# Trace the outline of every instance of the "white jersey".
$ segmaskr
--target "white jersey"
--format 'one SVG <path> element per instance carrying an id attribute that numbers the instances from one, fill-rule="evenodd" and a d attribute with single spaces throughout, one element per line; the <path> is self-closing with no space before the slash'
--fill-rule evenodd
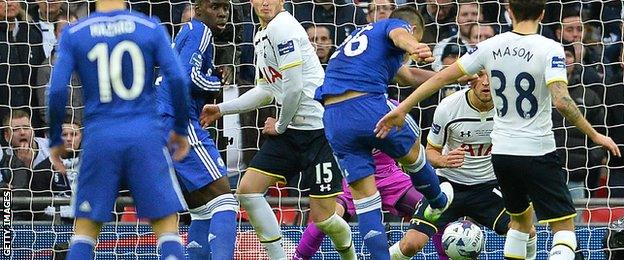
<path id="1" fill-rule="evenodd" d="M 303 66 L 303 93 L 300 104 L 288 128 L 303 130 L 323 129 L 322 117 L 324 109 L 322 105 L 313 99 L 316 89 L 323 83 L 324 72 L 316 53 L 308 38 L 307 34 L 298 21 L 288 12 L 282 11 L 269 22 L 265 28 L 257 32 L 254 39 L 254 44 L 257 63 L 256 83 L 258 87 L 270 91 L 278 103 L 282 104 L 284 93 L 282 74 L 284 70 L 298 66 Z"/>
<path id="2" fill-rule="evenodd" d="M 432 125 L 427 140 L 429 144 L 435 147 L 443 149 L 442 153 L 446 154 L 450 151 L 460 147 L 467 149 L 463 166 L 459 168 L 441 168 L 436 170 L 438 175 L 446 178 L 453 182 L 466 185 L 474 185 L 496 180 L 491 162 L 491 154 L 492 145 L 490 136 L 494 123 L 493 124 L 494 108 L 487 112 L 480 112 L 468 102 L 468 91 L 471 89 L 465 89 L 454 93 L 442 100 L 435 111 Z"/>
<path id="3" fill-rule="evenodd" d="M 552 127 L 551 111 L 552 107 L 551 96 L 547 84 L 558 81 L 567 82 L 565 58 L 563 47 L 554 41 L 537 34 L 524 35 L 513 32 L 506 32 L 479 43 L 476 48 L 458 60 L 458 66 L 468 74 L 474 74 L 484 68 L 487 72 L 490 80 L 493 99 L 497 113 L 494 118 L 494 128 L 492 134 L 493 154 L 499 154 L 525 156 L 538 156 L 546 154 L 555 150 L 555 143 Z"/>

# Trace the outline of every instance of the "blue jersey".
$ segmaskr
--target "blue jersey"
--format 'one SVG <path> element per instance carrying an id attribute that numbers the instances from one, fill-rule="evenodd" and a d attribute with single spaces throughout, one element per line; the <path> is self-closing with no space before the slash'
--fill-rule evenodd
<path id="1" fill-rule="evenodd" d="M 49 98 L 51 147 L 62 144 L 60 134 L 65 112 L 68 90 L 67 86 L 73 72 L 77 71 L 82 83 L 85 107 L 84 118 L 85 132 L 93 127 L 109 128 L 113 131 L 122 127 L 129 127 L 123 129 L 136 129 L 144 125 L 160 125 L 160 119 L 155 98 L 156 92 L 152 84 L 154 77 L 154 67 L 160 65 L 166 81 L 176 82 L 176 91 L 171 91 L 174 96 L 176 111 L 176 123 L 173 131 L 186 136 L 188 120 L 188 80 L 183 75 L 179 60 L 170 46 L 170 38 L 157 20 L 138 13 L 133 13 L 123 10 L 109 12 L 97 12 L 64 29 L 60 41 L 57 60 L 52 73 Z"/>
<path id="2" fill-rule="evenodd" d="M 214 75 L 215 71 L 213 62 L 214 52 L 211 30 L 202 22 L 196 19 L 192 19 L 191 21 L 184 25 L 178 34 L 175 38 L 174 49 L 179 53 L 185 77 L 191 81 L 191 86 L 190 119 L 197 120 L 206 102 L 208 92 L 218 92 L 221 88 L 220 78 Z M 158 97 L 160 109 L 162 114 L 172 115 L 173 110 L 171 97 L 170 93 L 171 89 L 177 87 L 177 83 L 173 85 L 157 80 L 156 85 L 160 84 Z"/>
<path id="3" fill-rule="evenodd" d="M 315 99 L 322 101 L 328 95 L 340 95 L 350 90 L 367 93 L 383 94 L 387 92 L 388 83 L 395 75 L 402 64 L 405 51 L 395 46 L 388 33 L 397 28 L 403 28 L 411 32 L 411 26 L 406 21 L 399 19 L 385 19 L 366 26 L 353 32 L 339 47 L 329 60 L 323 85 L 316 90 Z"/>

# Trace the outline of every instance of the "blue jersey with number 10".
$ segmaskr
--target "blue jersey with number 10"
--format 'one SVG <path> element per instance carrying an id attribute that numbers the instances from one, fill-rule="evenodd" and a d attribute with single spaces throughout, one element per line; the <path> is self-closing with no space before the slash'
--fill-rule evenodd
<path id="1" fill-rule="evenodd" d="M 403 20 L 391 18 L 372 23 L 352 33 L 339 47 L 330 59 L 327 69 L 323 85 L 316 90 L 315 99 L 322 100 L 328 95 L 340 95 L 350 90 L 359 92 L 383 94 L 387 92 L 388 83 L 395 75 L 402 64 L 405 51 L 395 46 L 388 33 L 397 28 L 403 28 L 411 32 L 411 27 L 409 23 Z"/>

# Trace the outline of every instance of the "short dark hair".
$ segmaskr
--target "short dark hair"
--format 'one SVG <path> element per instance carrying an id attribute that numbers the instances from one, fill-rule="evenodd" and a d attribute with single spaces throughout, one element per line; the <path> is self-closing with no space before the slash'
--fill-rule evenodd
<path id="1" fill-rule="evenodd" d="M 394 10 L 389 17 L 390 18 L 402 19 L 402 20 L 406 21 L 412 25 L 417 25 L 421 31 L 424 29 L 424 20 L 422 16 L 419 11 L 415 8 L 410 6 L 403 6 Z"/>
<path id="2" fill-rule="evenodd" d="M 518 22 L 529 20 L 537 20 L 540 16 L 544 10 L 546 2 L 546 0 L 509 0 L 510 8 L 515 18 Z"/>
<path id="3" fill-rule="evenodd" d="M 27 110 L 23 109 L 13 109 L 10 114 L 4 117 L 3 124 L 4 127 L 9 127 L 11 124 L 11 120 L 21 118 L 27 118 L 30 120 L 31 120 L 31 116 L 29 112 Z"/>

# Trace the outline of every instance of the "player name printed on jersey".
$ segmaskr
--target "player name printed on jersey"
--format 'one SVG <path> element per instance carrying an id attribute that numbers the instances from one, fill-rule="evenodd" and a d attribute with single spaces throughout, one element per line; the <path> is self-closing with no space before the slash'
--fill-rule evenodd
<path id="1" fill-rule="evenodd" d="M 468 103 L 468 94 L 471 89 L 465 89 L 452 94 L 441 101 L 435 112 L 431 130 L 427 138 L 429 144 L 436 147 L 443 147 L 443 154 L 460 147 L 466 150 L 465 160 L 463 166 L 459 168 L 443 168 L 437 169 L 437 174 L 457 183 L 468 185 L 479 184 L 496 179 L 490 162 L 492 146 L 490 135 L 494 126 L 493 117 L 495 113 L 493 109 L 487 112 L 479 112 Z"/>
<path id="2" fill-rule="evenodd" d="M 557 81 L 567 82 L 567 78 L 565 66 L 565 56 L 561 44 L 537 34 L 525 35 L 512 32 L 507 32 L 493 37 L 478 44 L 474 50 L 458 60 L 459 67 L 467 74 L 474 74 L 483 69 L 489 73 L 492 93 L 496 111 L 492 135 L 492 154 L 500 154 L 530 156 L 540 156 L 556 150 L 551 117 L 552 105 L 550 92 L 547 85 Z"/>
<path id="3" fill-rule="evenodd" d="M 135 22 L 126 20 L 120 20 L 115 22 L 99 23 L 94 24 L 90 26 L 90 33 L 92 37 L 113 37 L 118 35 L 131 33 L 135 31 L 136 27 Z"/>

